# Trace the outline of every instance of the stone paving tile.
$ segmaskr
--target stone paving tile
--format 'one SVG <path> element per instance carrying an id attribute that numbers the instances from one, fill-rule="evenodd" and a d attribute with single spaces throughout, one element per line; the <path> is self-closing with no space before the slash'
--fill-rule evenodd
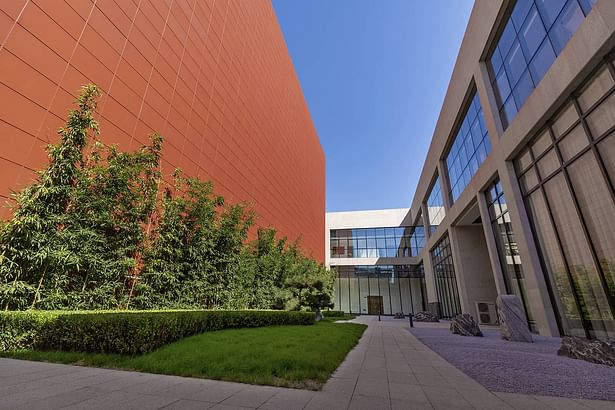
<path id="1" fill-rule="evenodd" d="M 3 408 L 14 408 L 27 403 L 36 401 L 64 393 L 80 389 L 76 387 L 63 384 L 41 384 L 39 387 L 25 391 L 13 391 L 9 394 L 3 394 L 0 403 Z"/>
<path id="2" fill-rule="evenodd" d="M 15 410 L 37 410 L 58 409 L 98 397 L 106 394 L 106 392 L 90 387 L 86 387 L 61 393 L 33 401 L 29 401 L 21 405 L 14 407 Z"/>
<path id="3" fill-rule="evenodd" d="M 578 399 L 574 399 L 575 401 L 580 403 L 592 409 L 599 410 L 615 410 L 615 402 L 609 401 L 594 400 Z"/>
<path id="4" fill-rule="evenodd" d="M 524 410 L 543 410 L 546 408 L 551 408 L 551 407 L 537 400 L 531 396 L 509 393 L 496 392 L 494 394 L 503 400 L 508 404 L 515 409 Z"/>
<path id="5" fill-rule="evenodd" d="M 330 392 L 321 392 L 313 397 L 307 404 L 305 407 L 306 410 L 312 410 L 335 409 L 346 409 L 350 402 L 350 396 L 345 396 Z"/>
<path id="6" fill-rule="evenodd" d="M 221 404 L 225 405 L 245 407 L 251 407 L 258 408 L 266 402 L 282 389 L 268 386 L 248 386 L 224 400 Z"/>
<path id="7" fill-rule="evenodd" d="M 165 410 L 200 410 L 209 409 L 217 404 L 198 401 L 182 399 L 181 400 L 177 400 L 162 408 Z"/>
<path id="8" fill-rule="evenodd" d="M 432 405 L 436 409 L 456 409 L 467 408 L 472 409 L 473 407 L 459 393 L 456 389 L 452 388 L 423 386 L 423 390 Z"/>
<path id="9" fill-rule="evenodd" d="M 391 409 L 394 410 L 432 410 L 433 408 L 429 402 L 424 403 L 420 402 L 414 402 L 402 400 L 398 400 L 392 399 L 391 402 Z"/>
<path id="10" fill-rule="evenodd" d="M 547 396 L 534 396 L 536 400 L 545 404 L 553 408 L 560 410 L 577 410 L 581 409 L 588 410 L 592 408 L 583 404 L 572 399 L 559 397 Z"/>
<path id="11" fill-rule="evenodd" d="M 304 408 L 314 397 L 318 393 L 313 391 L 282 389 L 258 408 L 260 409 L 267 410 L 299 410 Z"/>
<path id="12" fill-rule="evenodd" d="M 514 408 L 494 394 L 484 389 L 482 391 L 461 389 L 457 386 L 455 386 L 460 395 L 471 405 L 476 409 L 481 410 L 511 410 Z"/>
<path id="13" fill-rule="evenodd" d="M 374 397 L 364 396 L 358 395 L 354 395 L 351 401 L 349 406 L 349 410 L 391 410 L 391 405 L 389 398 Z"/>

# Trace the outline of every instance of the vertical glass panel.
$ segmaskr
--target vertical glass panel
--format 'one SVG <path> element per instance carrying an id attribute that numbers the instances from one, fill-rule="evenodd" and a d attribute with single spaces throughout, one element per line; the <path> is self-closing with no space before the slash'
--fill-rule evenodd
<path id="1" fill-rule="evenodd" d="M 517 29 L 523 26 L 525 20 L 526 20 L 528 12 L 529 12 L 533 5 L 533 0 L 518 0 L 515 6 L 511 16 L 514 24 Z"/>
<path id="2" fill-rule="evenodd" d="M 350 307 L 350 289 L 349 287 L 351 279 L 346 277 L 341 277 L 339 281 L 340 301 L 341 300 L 340 306 L 340 310 L 347 312 L 351 312 Z"/>
<path id="3" fill-rule="evenodd" d="M 541 19 L 536 8 L 533 7 L 521 29 L 519 38 L 521 46 L 527 61 L 531 60 L 531 59 L 538 49 L 545 37 L 546 33 Z"/>
<path id="4" fill-rule="evenodd" d="M 568 161 L 577 154 L 584 148 L 588 146 L 589 141 L 585 133 L 581 124 L 579 124 L 561 140 L 558 144 L 562 157 L 563 161 Z"/>
<path id="5" fill-rule="evenodd" d="M 609 177 L 611 185 L 615 187 L 615 134 L 611 134 L 603 140 L 598 144 L 598 149 L 601 158 L 605 166 L 606 171 Z"/>
<path id="6" fill-rule="evenodd" d="M 605 291 L 611 302 L 611 307 L 615 302 L 615 205 L 609 192 L 609 188 L 601 173 L 593 152 L 589 151 L 576 161 L 568 168 L 572 185 L 594 249 L 596 253 L 605 284 Z M 604 322 L 611 338 L 615 337 L 615 325 L 611 314 L 609 321 Z"/>
<path id="7" fill-rule="evenodd" d="M 546 25 L 547 29 L 551 27 L 555 21 L 565 4 L 567 0 L 534 0 Z"/>
<path id="8" fill-rule="evenodd" d="M 551 150 L 543 157 L 537 162 L 537 165 L 541 178 L 544 179 L 557 170 L 560 166 L 560 162 L 555 151 L 556 150 Z"/>
<path id="9" fill-rule="evenodd" d="M 513 94 L 517 107 L 523 106 L 525 102 L 534 89 L 534 85 L 531 78 L 528 70 L 526 70 L 522 76 L 518 83 L 515 87 Z"/>
<path id="10" fill-rule="evenodd" d="M 593 138 L 597 138 L 603 135 L 606 131 L 611 129 L 615 124 L 615 93 L 613 93 L 595 109 L 589 115 L 586 119 L 589 128 Z"/>
<path id="11" fill-rule="evenodd" d="M 370 295 L 370 286 L 367 275 L 366 275 L 359 278 L 360 303 L 360 314 L 368 314 L 368 301 L 367 296 Z"/>
<path id="12" fill-rule="evenodd" d="M 555 60 L 556 55 L 548 38 L 546 38 L 541 45 L 539 49 L 531 61 L 529 65 L 529 69 L 533 80 L 535 84 L 539 83 Z"/>
<path id="13" fill-rule="evenodd" d="M 486 142 L 489 137 L 486 129 L 481 123 L 483 116 L 482 108 L 477 94 L 475 92 L 466 111 L 461 125 L 456 134 L 449 150 L 446 155 L 447 173 L 450 189 L 449 196 L 454 203 L 457 199 L 487 156 L 490 150 L 490 146 Z"/>
<path id="14" fill-rule="evenodd" d="M 601 69 L 579 95 L 578 100 L 581 110 L 585 113 L 604 95 L 613 87 L 614 83 L 613 78 L 608 69 L 605 67 Z"/>
<path id="15" fill-rule="evenodd" d="M 566 264 L 558 246 L 558 241 L 555 232 L 551 223 L 548 211 L 541 191 L 536 191 L 528 197 L 527 203 L 529 212 L 532 217 L 533 225 L 537 238 L 548 275 L 552 284 L 558 311 L 560 312 L 561 319 L 565 334 L 584 337 L 585 333 L 573 287 L 571 282 L 570 282 Z"/>
<path id="16" fill-rule="evenodd" d="M 535 140 L 531 145 L 532 151 L 534 158 L 538 157 L 548 149 L 552 146 L 552 141 L 550 133 L 548 129 L 545 129 Z"/>
<path id="17" fill-rule="evenodd" d="M 557 138 L 563 135 L 578 119 L 578 115 L 576 109 L 573 104 L 569 104 L 559 115 L 554 122 L 552 126 L 552 129 L 555 136 Z"/>
<path id="18" fill-rule="evenodd" d="M 529 149 L 525 149 L 520 153 L 515 162 L 516 162 L 516 167 L 518 172 L 522 172 L 526 169 L 531 165 L 532 161 L 531 155 Z"/>
<path id="19" fill-rule="evenodd" d="M 361 279 L 357 277 L 349 278 L 350 284 L 349 282 L 350 287 L 349 294 L 350 299 L 349 302 L 349 307 L 353 313 L 360 313 L 359 298 L 359 282 Z"/>
<path id="20" fill-rule="evenodd" d="M 559 55 L 572 36 L 576 31 L 584 19 L 584 14 L 576 0 L 570 0 L 551 28 L 549 34 L 551 41 L 557 55 Z"/>
<path id="21" fill-rule="evenodd" d="M 508 75 L 510 82 L 511 86 L 515 87 L 514 86 L 520 78 L 526 66 L 525 60 L 521 50 L 520 44 L 516 40 L 504 61 L 504 66 Z"/>
<path id="22" fill-rule="evenodd" d="M 507 128 L 532 91 L 539 83 L 561 51 L 570 39 L 594 4 L 596 0 L 517 0 L 508 21 L 499 39 L 498 44 L 489 61 L 491 82 L 495 89 L 498 108 L 503 127 Z M 524 79 L 523 87 L 519 88 L 515 96 L 516 105 L 510 95 L 526 70 L 529 69 L 529 78 Z M 501 66 L 505 67 L 506 75 L 502 75 Z M 534 87 L 528 87 L 531 81 Z"/>
<path id="23" fill-rule="evenodd" d="M 378 278 L 379 284 L 380 294 L 382 298 L 383 310 L 383 314 L 387 315 L 391 315 L 395 313 L 392 309 L 392 304 L 390 288 L 391 284 L 390 282 L 392 278 L 392 271 L 391 275 L 381 276 Z"/>
<path id="24" fill-rule="evenodd" d="M 607 330 L 607 322 L 612 324 L 613 318 L 609 306 L 608 300 L 600 281 L 599 275 L 593 261 L 591 250 L 586 242 L 581 224 L 574 208 L 574 201 L 566 185 L 563 174 L 559 174 L 545 184 L 545 189 L 563 250 L 566 257 L 574 285 L 577 289 L 577 296 L 583 316 L 591 326 L 590 335 L 605 338 Z"/>

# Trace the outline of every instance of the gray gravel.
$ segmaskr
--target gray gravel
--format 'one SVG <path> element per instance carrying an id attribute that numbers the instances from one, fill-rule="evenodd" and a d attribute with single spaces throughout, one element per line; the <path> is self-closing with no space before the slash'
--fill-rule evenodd
<path id="1" fill-rule="evenodd" d="M 465 337 L 451 334 L 447 328 L 415 327 L 410 330 L 412 334 L 445 359 L 491 391 L 531 394 L 590 399 L 615 400 L 615 367 L 595 364 L 579 360 L 558 356 L 557 352 L 562 339 L 533 335 L 534 343 L 513 342 L 502 340 L 498 330 L 482 329 L 485 337 Z"/>

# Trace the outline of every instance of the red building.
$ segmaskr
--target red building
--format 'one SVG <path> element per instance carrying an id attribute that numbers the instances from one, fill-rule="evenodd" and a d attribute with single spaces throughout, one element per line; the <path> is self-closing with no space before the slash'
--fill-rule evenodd
<path id="1" fill-rule="evenodd" d="M 24 186 L 47 161 L 44 145 L 54 141 L 79 88 L 86 83 L 95 82 L 106 93 L 100 102 L 98 117 L 105 142 L 118 144 L 122 149 L 131 150 L 147 142 L 147 136 L 156 130 L 165 137 L 163 172 L 169 173 L 178 166 L 189 175 L 214 180 L 217 192 L 232 202 L 245 201 L 252 203 L 258 215 L 258 226 L 272 226 L 291 239 L 301 236 L 304 249 L 322 262 L 324 255 L 324 181 L 325 159 L 272 6 L 269 0 L 53 0 L 11 0 L 0 3 L 0 200 L 6 203 L 11 191 Z M 5 218 L 9 211 L 3 207 L 1 214 Z"/>

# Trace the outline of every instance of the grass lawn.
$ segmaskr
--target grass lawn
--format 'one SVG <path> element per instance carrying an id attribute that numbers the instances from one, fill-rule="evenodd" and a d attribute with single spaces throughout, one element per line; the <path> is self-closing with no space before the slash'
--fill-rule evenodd
<path id="1" fill-rule="evenodd" d="M 359 340 L 367 326 L 359 324 L 334 324 L 334 320 L 345 318 L 329 318 L 310 326 L 276 326 L 259 328 L 222 330 L 195 335 L 165 346 L 153 352 L 139 356 L 132 356 L 54 351 L 41 351 L 25 350 L 0 353 L 2 357 L 133 370 L 152 373 L 215 379 L 248 383 L 314 389 L 319 389 Z"/>

